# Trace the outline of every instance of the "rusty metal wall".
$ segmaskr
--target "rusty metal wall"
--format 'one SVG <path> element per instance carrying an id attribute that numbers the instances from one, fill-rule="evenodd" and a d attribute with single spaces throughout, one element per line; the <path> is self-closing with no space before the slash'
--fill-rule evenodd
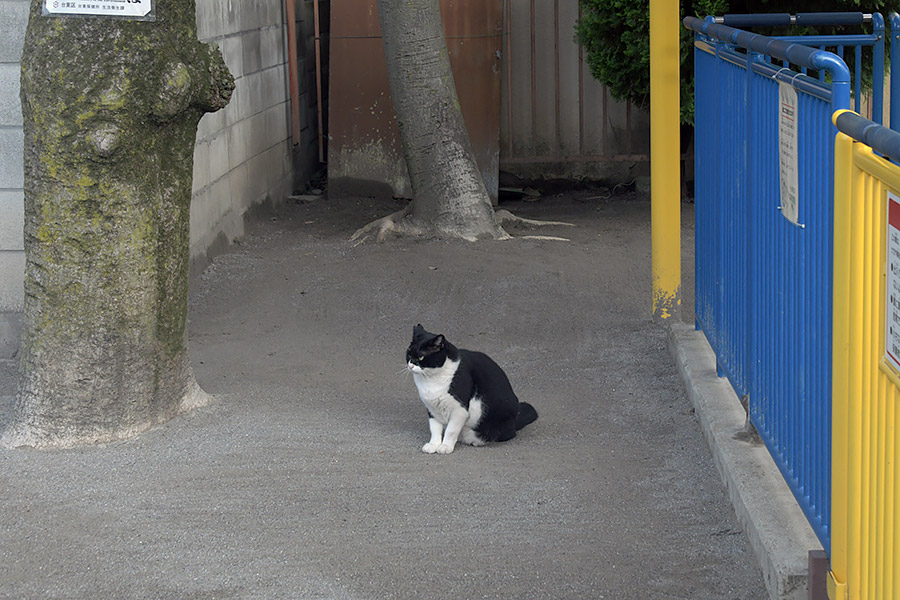
<path id="1" fill-rule="evenodd" d="M 580 15 L 580 3 L 573 0 L 442 0 L 441 9 L 462 112 L 489 191 L 496 202 L 499 169 L 529 179 L 584 178 L 626 181 L 649 173 L 649 114 L 627 102 L 616 101 L 590 73 L 581 48 L 574 40 L 574 26 Z M 411 192 L 394 120 L 377 17 L 376 0 L 331 0 L 328 142 L 327 160 L 331 194 L 380 192 L 409 197 Z"/>
<path id="2" fill-rule="evenodd" d="M 331 7 L 328 145 L 329 194 L 333 196 L 377 193 L 411 197 L 411 190 L 393 113 L 375 0 L 332 0 Z M 498 188 L 500 110 L 502 19 L 501 0 L 442 0 L 441 7 L 448 48 L 461 108 L 475 153 L 491 198 L 496 201 Z"/>
<path id="3" fill-rule="evenodd" d="M 504 0 L 504 18 L 503 77 L 501 111 L 501 169 L 526 178 L 581 178 L 624 180 L 649 173 L 649 114 L 627 103 L 612 99 L 606 88 L 594 79 L 590 73 L 581 48 L 574 40 L 575 24 L 580 15 L 580 3 L 574 0 Z"/>

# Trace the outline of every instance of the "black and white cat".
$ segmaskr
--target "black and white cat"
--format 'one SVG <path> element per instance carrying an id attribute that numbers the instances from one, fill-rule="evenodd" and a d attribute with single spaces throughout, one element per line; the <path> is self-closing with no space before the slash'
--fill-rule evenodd
<path id="1" fill-rule="evenodd" d="M 429 333 L 420 324 L 413 328 L 413 338 L 406 355 L 408 371 L 412 372 L 419 395 L 429 414 L 430 441 L 422 447 L 422 452 L 445 454 L 453 452 L 457 441 L 475 446 L 494 441 L 506 441 L 516 436 L 516 432 L 537 419 L 537 412 L 531 405 L 518 400 L 505 373 L 493 360 L 483 353 L 456 348 L 441 335 Z"/>

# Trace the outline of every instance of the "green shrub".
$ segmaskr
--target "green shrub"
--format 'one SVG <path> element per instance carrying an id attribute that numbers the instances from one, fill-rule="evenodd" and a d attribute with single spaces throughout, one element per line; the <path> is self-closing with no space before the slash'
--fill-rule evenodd
<path id="1" fill-rule="evenodd" d="M 650 91 L 649 56 L 649 0 L 581 0 L 582 16 L 576 26 L 576 40 L 584 46 L 587 63 L 593 76 L 607 87 L 614 98 L 631 102 L 641 108 L 648 108 Z M 687 13 L 698 17 L 731 13 L 764 12 L 822 12 L 845 11 L 884 12 L 885 0 L 799 0 L 791 3 L 760 0 L 681 0 L 682 17 Z M 681 28 L 681 123 L 693 124 L 693 73 L 692 48 L 693 32 Z M 808 29 L 806 33 L 817 33 Z"/>

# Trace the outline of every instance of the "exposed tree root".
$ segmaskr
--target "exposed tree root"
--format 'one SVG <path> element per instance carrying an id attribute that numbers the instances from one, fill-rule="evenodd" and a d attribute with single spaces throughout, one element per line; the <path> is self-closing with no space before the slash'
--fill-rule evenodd
<path id="1" fill-rule="evenodd" d="M 572 241 L 568 238 L 554 236 L 532 235 L 526 235 L 524 236 L 511 236 L 517 239 L 542 240 L 547 241 L 554 241 L 568 242 Z"/>
<path id="2" fill-rule="evenodd" d="M 560 221 L 549 221 L 528 219 L 516 216 L 507 210 L 503 209 L 495 211 L 495 216 L 500 224 L 511 223 L 536 227 L 539 226 L 563 226 L 574 227 L 574 224 Z"/>
<path id="3" fill-rule="evenodd" d="M 366 225 L 359 229 L 351 236 L 350 241 L 354 242 L 354 246 L 359 245 L 363 243 L 374 236 L 375 243 L 380 243 L 386 239 L 389 235 L 401 235 L 420 236 L 425 234 L 424 229 L 411 225 L 407 218 L 410 211 L 408 207 L 389 215 L 378 219 Z"/>
<path id="4" fill-rule="evenodd" d="M 522 225 L 530 227 L 555 226 L 561 226 L 574 227 L 574 224 L 560 221 L 549 221 L 528 219 L 514 215 L 507 210 L 503 209 L 495 211 L 495 216 L 499 224 L 511 223 L 515 225 Z M 530 235 L 523 236 L 512 236 L 521 239 L 527 239 L 553 241 L 562 241 L 566 242 L 571 241 L 567 238 L 554 236 Z"/>
<path id="5" fill-rule="evenodd" d="M 411 207 L 407 207 L 402 210 L 376 220 L 360 228 L 351 236 L 350 240 L 356 246 L 361 244 L 372 238 L 377 244 L 392 236 L 425 237 L 434 233 L 425 226 L 411 219 Z M 503 229 L 502 224 L 509 223 L 530 227 L 551 226 L 564 226 L 573 227 L 574 224 L 558 221 L 548 221 L 528 219 L 515 216 L 506 209 L 494 211 L 500 234 L 494 239 L 505 240 L 514 238 L 556 241 L 571 241 L 566 238 L 551 236 L 530 235 L 520 236 L 511 236 Z M 461 237 L 471 242 L 476 240 L 456 233 L 456 237 Z"/>

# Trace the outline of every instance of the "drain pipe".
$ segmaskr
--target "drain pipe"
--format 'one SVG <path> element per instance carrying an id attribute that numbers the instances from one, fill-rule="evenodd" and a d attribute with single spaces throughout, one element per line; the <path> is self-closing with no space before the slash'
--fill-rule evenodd
<path id="1" fill-rule="evenodd" d="M 297 46 L 296 27 L 295 0 L 285 0 L 288 42 L 288 59 L 290 98 L 292 146 L 300 145 L 301 137 L 300 110 L 300 98 L 297 65 Z"/>
<path id="2" fill-rule="evenodd" d="M 314 25 L 316 68 L 317 108 L 318 144 L 319 162 L 322 163 L 326 162 L 324 152 L 323 105 L 321 56 L 320 45 L 320 29 L 319 0 L 313 0 L 314 16 Z"/>

